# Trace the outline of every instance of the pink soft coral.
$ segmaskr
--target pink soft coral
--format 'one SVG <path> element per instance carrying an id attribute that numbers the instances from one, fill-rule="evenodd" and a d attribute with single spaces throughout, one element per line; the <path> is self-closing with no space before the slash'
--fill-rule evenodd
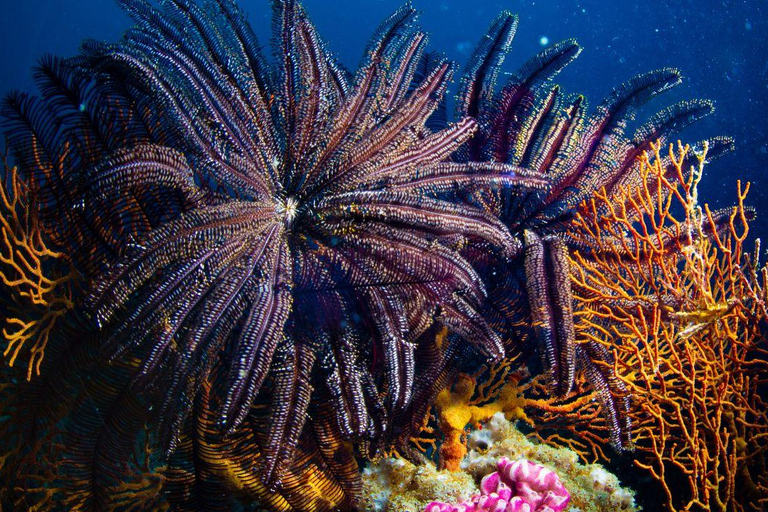
<path id="1" fill-rule="evenodd" d="M 454 505 L 441 502 L 431 502 L 423 512 L 562 512 L 570 501 L 570 495 L 555 473 L 540 465 L 524 459 L 513 462 L 504 456 L 498 462 L 496 471 L 484 477 L 481 483 L 481 493 L 471 497 L 469 501 Z"/>

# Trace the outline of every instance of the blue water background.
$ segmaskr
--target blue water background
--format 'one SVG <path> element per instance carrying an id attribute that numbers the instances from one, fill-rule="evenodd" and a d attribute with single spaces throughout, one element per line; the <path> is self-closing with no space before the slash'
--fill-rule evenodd
<path id="1" fill-rule="evenodd" d="M 503 8 L 521 15 L 513 52 L 506 64 L 510 72 L 540 49 L 545 37 L 550 43 L 574 36 L 584 48 L 584 53 L 557 78 L 567 91 L 586 94 L 593 108 L 613 87 L 637 73 L 666 66 L 678 67 L 685 75 L 684 85 L 654 101 L 646 111 L 647 115 L 675 101 L 688 98 L 708 98 L 714 100 L 718 111 L 712 116 L 684 133 L 683 140 L 692 142 L 706 136 L 726 134 L 736 138 L 737 152 L 709 165 L 701 195 L 717 208 L 734 202 L 737 178 L 754 182 L 749 202 L 760 210 L 752 233 L 768 237 L 768 80 L 768 4 L 765 0 L 739 1 L 692 0 L 670 1 L 578 1 L 574 0 L 514 1 L 482 0 L 414 0 L 414 6 L 423 11 L 422 25 L 430 34 L 431 47 L 445 52 L 448 57 L 463 63 L 491 21 Z M 82 39 L 116 40 L 131 21 L 111 0 L 66 0 L 4 1 L 0 14 L 0 95 L 14 89 L 35 91 L 30 71 L 42 54 L 73 55 Z M 331 49 L 348 68 L 356 67 L 368 38 L 378 24 L 399 5 L 398 0 L 307 0 L 303 2 Z M 269 44 L 271 11 L 268 0 L 241 0 L 263 44 Z"/>

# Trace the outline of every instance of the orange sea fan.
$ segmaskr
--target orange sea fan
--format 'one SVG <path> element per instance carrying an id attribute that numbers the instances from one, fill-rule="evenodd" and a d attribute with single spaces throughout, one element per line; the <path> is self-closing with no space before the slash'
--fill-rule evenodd
<path id="1" fill-rule="evenodd" d="M 698 201 L 698 187 L 706 159 L 707 144 L 695 158 L 696 165 L 687 170 L 692 148 L 679 144 L 663 156 L 658 146 L 641 158 L 642 183 L 636 188 L 623 187 L 611 197 L 603 191 L 582 206 L 574 222 L 586 250 L 572 255 L 576 296 L 577 334 L 581 341 L 596 341 L 612 351 L 615 372 L 632 396 L 631 409 L 637 465 L 658 480 L 666 492 L 667 510 L 762 510 L 768 503 L 768 482 L 765 478 L 768 429 L 768 413 L 760 393 L 768 380 L 768 348 L 765 342 L 767 271 L 759 262 L 759 241 L 752 256 L 744 248 L 752 211 L 743 204 L 750 185 L 738 184 L 738 206 L 714 212 Z M 672 491 L 672 481 L 686 482 L 687 492 Z"/>
<path id="2" fill-rule="evenodd" d="M 760 394 L 768 382 L 768 349 L 764 334 L 768 324 L 768 267 L 759 262 L 760 242 L 750 254 L 744 248 L 753 211 L 744 204 L 750 186 L 738 183 L 738 205 L 718 212 L 699 204 L 698 187 L 706 160 L 706 143 L 699 154 L 678 143 L 663 156 L 658 145 L 641 157 L 637 179 L 609 193 L 603 190 L 581 205 L 570 233 L 580 250 L 570 253 L 574 284 L 577 343 L 605 346 L 614 361 L 612 370 L 629 396 L 635 466 L 650 473 L 664 489 L 668 510 L 762 510 L 768 502 L 765 439 L 768 435 L 768 413 Z M 541 375 L 529 379 L 523 362 L 509 360 L 491 368 L 475 391 L 480 375 L 460 377 L 472 383 L 469 400 L 461 400 L 461 390 L 449 387 L 443 392 L 453 406 L 464 404 L 463 412 L 485 412 L 480 405 L 489 404 L 526 424 L 531 438 L 556 446 L 568 446 L 590 462 L 610 459 L 607 447 L 610 431 L 597 394 L 579 374 L 573 393 L 560 399 L 549 397 Z M 464 431 L 444 427 L 450 411 L 439 404 L 415 446 L 437 453 L 436 441 Z"/>
<path id="3" fill-rule="evenodd" d="M 4 305 L 4 313 L 2 335 L 5 346 L 3 353 L 12 367 L 26 345 L 29 349 L 27 380 L 32 377 L 33 372 L 38 375 L 50 333 L 58 320 L 72 309 L 71 286 L 74 273 L 58 272 L 54 267 L 62 255 L 50 249 L 44 240 L 35 213 L 34 205 L 30 203 L 28 189 L 18 175 L 15 167 L 11 168 L 4 160 L 1 175 L 5 182 L 0 188 L 0 280 L 5 285 L 0 300 Z"/>

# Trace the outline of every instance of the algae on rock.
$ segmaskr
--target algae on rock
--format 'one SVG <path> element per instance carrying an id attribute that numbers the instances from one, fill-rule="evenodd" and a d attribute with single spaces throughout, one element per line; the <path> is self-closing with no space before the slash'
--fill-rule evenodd
<path id="1" fill-rule="evenodd" d="M 571 496 L 569 512 L 609 512 L 622 511 L 631 512 L 639 510 L 634 501 L 634 492 L 621 486 L 617 477 L 598 464 L 581 464 L 576 453 L 566 448 L 557 448 L 532 442 L 509 421 L 505 419 L 503 413 L 497 413 L 480 429 L 472 431 L 468 436 L 468 453 L 461 463 L 461 471 L 438 471 L 431 462 L 426 461 L 420 466 L 399 458 L 386 458 L 368 465 L 363 472 L 363 500 L 359 508 L 371 512 L 422 512 L 431 501 L 459 502 L 478 492 L 479 481 L 486 475 L 496 470 L 496 462 L 501 457 L 507 457 L 513 460 L 523 458 L 536 462 L 556 472 Z"/>

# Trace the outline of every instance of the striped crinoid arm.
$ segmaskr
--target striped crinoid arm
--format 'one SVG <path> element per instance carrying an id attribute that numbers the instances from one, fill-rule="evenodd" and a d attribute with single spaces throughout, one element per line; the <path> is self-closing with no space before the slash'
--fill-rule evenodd
<path id="1" fill-rule="evenodd" d="M 88 304 L 100 323 L 110 321 L 115 313 L 138 291 L 163 269 L 181 262 L 190 261 L 190 268 L 182 267 L 182 272 L 177 278 L 168 278 L 172 285 L 190 285 L 182 280 L 190 272 L 198 268 L 209 260 L 217 248 L 229 245 L 230 249 L 236 249 L 238 245 L 245 247 L 244 239 L 250 236 L 260 236 L 275 220 L 275 213 L 271 205 L 256 203 L 234 201 L 220 205 L 193 211 L 181 218 L 166 224 L 151 233 L 146 239 L 136 242 L 129 247 L 122 263 L 115 266 L 93 285 Z M 158 305 L 172 291 L 173 287 L 164 287 L 148 296 L 156 299 L 147 304 L 149 310 Z M 136 314 L 144 313 L 142 308 Z"/>
<path id="2" fill-rule="evenodd" d="M 184 209 L 173 189 L 168 187 L 155 187 L 151 182 L 134 182 L 130 188 L 111 194 L 88 191 L 89 175 L 106 157 L 135 145 L 150 145 L 165 137 L 166 133 L 153 112 L 146 108 L 146 100 L 133 97 L 131 87 L 104 80 L 104 76 L 82 67 L 81 58 L 66 60 L 52 57 L 42 60 L 35 74 L 35 81 L 41 93 L 40 97 L 19 93 L 12 94 L 4 102 L 2 112 L 9 151 L 15 159 L 20 173 L 34 196 L 41 228 L 50 241 L 79 272 L 89 278 L 113 261 L 123 244 Z M 115 223 L 104 219 L 120 219 Z"/>
<path id="3" fill-rule="evenodd" d="M 116 151 L 104 159 L 91 171 L 84 195 L 90 197 L 100 193 L 107 196 L 115 196 L 126 191 L 150 187 L 154 190 L 165 188 L 170 189 L 184 197 L 190 207 L 202 201 L 201 192 L 194 182 L 194 176 L 183 154 L 170 148 L 149 144 L 143 144 L 128 148 L 124 148 Z"/>
<path id="4" fill-rule="evenodd" d="M 561 220 L 567 221 L 580 202 L 603 187 L 610 189 L 623 185 L 636 184 L 638 179 L 638 158 L 657 139 L 665 140 L 672 134 L 710 114 L 713 110 L 711 102 L 698 100 L 681 102 L 665 109 L 653 116 L 631 136 L 625 133 L 627 124 L 634 119 L 641 107 L 651 99 L 680 83 L 679 73 L 673 69 L 663 69 L 636 76 L 619 87 L 597 107 L 597 113 L 587 116 L 583 97 L 568 98 L 556 87 L 542 89 L 529 100 L 520 100 L 515 108 L 533 109 L 526 115 L 518 114 L 513 118 L 525 120 L 518 126 L 493 128 L 493 139 L 484 144 L 485 151 L 498 151 L 498 155 L 489 154 L 481 158 L 514 163 L 548 174 L 550 186 L 544 194 L 514 194 L 507 190 L 497 201 L 486 201 L 485 208 L 498 213 L 514 231 L 541 224 L 556 224 Z M 547 50 L 524 67 L 531 80 L 536 83 L 537 69 L 547 80 L 574 57 L 566 44 L 559 55 L 556 47 Z M 497 101 L 503 101 L 503 90 Z"/>
<path id="5" fill-rule="evenodd" d="M 534 231 L 526 231 L 524 235 L 525 243 L 525 267 L 526 283 L 535 335 L 542 347 L 547 368 L 551 378 L 554 392 L 557 396 L 566 396 L 573 387 L 576 369 L 576 350 L 572 303 L 572 296 L 567 245 L 561 239 L 554 237 L 540 238 Z"/>
<path id="6" fill-rule="evenodd" d="M 620 143 L 605 147 L 615 156 L 608 163 L 595 156 L 595 160 L 603 170 L 602 173 L 589 172 L 591 179 L 582 181 L 592 193 L 599 188 L 605 188 L 610 195 L 620 187 L 639 188 L 642 182 L 640 159 L 645 152 L 654 152 L 653 144 L 665 144 L 670 136 L 699 121 L 715 111 L 711 101 L 704 100 L 693 100 L 681 102 L 666 108 L 653 115 L 647 122 L 637 129 L 631 140 L 625 140 L 623 133 Z M 712 155 L 713 159 L 728 151 L 729 144 L 727 138 L 712 138 Z M 675 172 L 674 163 L 667 159 L 665 165 L 670 175 Z M 581 199 L 587 198 L 589 194 L 584 193 L 577 196 Z"/>
<path id="7" fill-rule="evenodd" d="M 315 178 L 315 171 L 309 170 L 306 187 L 309 196 L 321 196 L 331 192 L 338 193 L 352 190 L 386 188 L 394 179 L 404 186 L 407 179 L 426 178 L 440 170 L 432 165 L 443 162 L 476 132 L 475 121 L 467 117 L 452 125 L 432 133 L 425 126 L 442 102 L 446 86 L 451 76 L 451 66 L 440 60 L 424 59 L 424 35 L 410 27 L 412 14 L 407 10 L 398 13 L 383 26 L 380 32 L 393 40 L 379 42 L 373 45 L 374 51 L 381 51 L 392 60 L 388 66 L 368 65 L 357 78 L 357 86 L 342 105 L 339 115 L 343 123 L 349 108 L 367 108 L 359 104 L 357 95 L 367 90 L 368 94 L 382 99 L 365 105 L 370 109 L 361 120 L 368 124 L 352 126 L 337 148 L 327 149 L 317 164 L 319 175 Z M 526 172 L 516 169 L 469 167 L 462 169 L 457 166 L 453 177 L 444 176 L 441 183 L 435 174 L 434 187 L 448 187 L 451 181 L 460 186 L 456 180 L 471 181 L 470 176 L 477 176 L 476 185 L 485 180 L 484 186 L 494 181 L 499 186 L 510 184 L 524 185 L 525 180 L 520 179 Z M 528 175 L 528 186 L 541 186 L 534 176 Z M 333 141 L 338 125 L 332 127 L 328 139 Z M 367 88 L 375 82 L 382 89 L 377 92 Z M 394 46 L 394 40 L 401 40 L 400 49 Z M 425 69 L 421 69 L 422 62 L 430 62 Z M 514 180 L 515 171 L 519 171 L 518 179 Z"/>
<path id="8" fill-rule="evenodd" d="M 135 506 L 162 511 L 163 465 L 155 455 L 152 428 L 145 425 L 148 404 L 135 391 L 125 392 L 126 378 L 134 368 L 134 363 L 121 362 L 107 368 L 94 364 L 94 349 L 87 356 L 80 348 L 89 343 L 94 348 L 93 337 L 88 341 L 81 337 L 72 352 L 57 359 L 56 366 L 45 361 L 43 374 L 30 385 L 17 389 L 21 399 L 31 403 L 17 403 L 18 425 L 26 430 L 14 438 L 29 444 L 20 472 L 13 477 L 18 486 L 14 492 L 18 498 L 17 505 L 23 504 L 43 510 L 54 510 L 63 506 L 72 509 L 92 510 Z M 56 426 L 56 421 L 67 417 L 68 426 L 65 430 Z M 65 366 L 62 372 L 57 365 Z M 3 467 L 5 473 L 11 468 Z"/>
<path id="9" fill-rule="evenodd" d="M 447 235 L 455 233 L 488 241 L 501 248 L 513 245 L 502 224 L 494 217 L 472 208 L 452 204 L 446 201 L 410 195 L 402 192 L 376 191 L 362 191 L 332 196 L 319 203 L 316 209 L 317 213 L 329 222 L 333 221 L 338 222 L 346 220 L 363 222 L 369 220 L 395 225 L 401 223 L 411 226 L 411 230 L 428 232 L 434 235 Z"/>
<path id="10" fill-rule="evenodd" d="M 579 56 L 581 49 L 574 40 L 566 40 L 548 47 L 524 64 L 517 73 L 499 92 L 492 110 L 493 114 L 487 143 L 484 148 L 483 157 L 492 161 L 507 162 L 520 165 L 525 155 L 526 150 L 542 127 L 542 123 L 557 104 L 553 99 L 559 90 L 548 84 L 560 71 Z"/>
<path id="11" fill-rule="evenodd" d="M 319 374 L 328 385 L 319 385 L 318 389 L 327 396 L 327 402 L 331 407 L 329 412 L 335 426 L 336 435 L 342 439 L 364 439 L 373 437 L 387 426 L 383 404 L 373 383 L 373 377 L 365 362 L 368 355 L 364 349 L 359 334 L 353 325 L 346 324 L 333 331 L 326 331 L 322 340 L 324 348 L 320 353 L 320 358 L 318 362 Z"/>
<path id="12" fill-rule="evenodd" d="M 184 212 L 209 202 L 209 195 L 195 183 L 194 175 L 184 155 L 172 149 L 154 144 L 138 144 L 131 147 L 117 150 L 102 158 L 99 163 L 91 167 L 79 193 L 82 217 L 102 233 L 107 233 L 113 245 L 122 251 L 127 243 L 150 231 L 160 223 L 173 219 Z M 115 207 L 100 209 L 101 203 L 111 203 Z"/>
<path id="13" fill-rule="evenodd" d="M 369 222 L 339 243 L 337 254 L 329 254 L 324 257 L 330 261 L 332 257 L 345 258 L 335 262 L 351 286 L 363 288 L 376 285 L 396 290 L 403 289 L 401 301 L 407 299 L 409 295 L 407 288 L 412 287 L 420 292 L 412 297 L 435 302 L 444 294 L 460 289 L 473 304 L 482 301 L 483 284 L 472 268 L 457 252 L 438 243 L 436 238 L 429 239 L 422 234 L 410 231 L 398 231 L 385 224 Z M 421 321 L 418 314 L 409 323 L 409 336 L 418 336 Z M 314 289 L 322 289 L 323 285 L 314 280 Z M 418 308 L 411 313 L 418 313 Z"/>
<path id="14" fill-rule="evenodd" d="M 525 194 L 545 190 L 548 184 L 545 178 L 540 174 L 532 172 L 526 169 L 503 164 L 479 162 L 462 164 L 458 163 L 441 163 L 425 168 L 417 178 L 405 182 L 395 179 L 387 189 L 398 192 L 426 192 L 432 195 L 448 192 L 453 192 L 462 188 L 475 191 L 482 190 L 503 191 L 510 194 Z"/>
<path id="15" fill-rule="evenodd" d="M 438 235 L 413 229 L 408 230 L 375 220 L 352 223 L 345 221 L 338 224 L 330 217 L 325 222 L 330 232 L 325 236 L 337 242 L 332 246 L 322 246 L 305 254 L 298 279 L 297 300 L 302 303 L 303 315 L 312 316 L 323 310 L 329 332 L 323 335 L 337 348 L 322 360 L 322 366 L 331 372 L 332 382 L 342 382 L 341 387 L 330 386 L 329 393 L 337 404 L 336 410 L 344 436 L 376 433 L 389 420 L 377 419 L 378 425 L 370 423 L 372 418 L 379 418 L 379 396 L 384 393 L 384 405 L 391 414 L 399 414 L 409 405 L 415 370 L 413 352 L 421 334 L 434 322 L 437 309 L 459 300 L 457 290 L 476 307 L 482 301 L 482 285 L 476 273 L 457 252 L 438 243 Z M 464 311 L 450 318 L 457 323 L 478 325 L 470 335 L 468 326 L 463 329 L 467 340 L 485 352 L 499 353 L 497 337 L 482 328 L 483 320 Z M 381 390 L 370 386 L 374 380 L 367 362 L 371 352 L 381 354 L 384 386 Z M 368 329 L 373 329 L 373 346 L 361 342 Z M 336 324 L 347 325 L 338 332 Z M 363 327 L 370 322 L 371 328 Z"/>
<path id="16" fill-rule="evenodd" d="M 356 176 L 344 185 L 344 190 L 366 188 L 438 193 L 464 187 L 470 190 L 496 189 L 525 190 L 544 189 L 547 185 L 544 176 L 538 173 L 512 165 L 492 162 L 476 162 L 458 163 L 444 161 L 476 132 L 476 122 L 470 118 L 465 118 L 460 121 L 413 143 L 406 151 L 394 147 L 394 151 L 385 149 L 369 161 L 362 164 L 354 171 Z"/>
<path id="17" fill-rule="evenodd" d="M 2 337 L 6 344 L 2 352 L 12 367 L 21 353 L 29 349 L 27 379 L 39 374 L 48 340 L 58 321 L 69 313 L 74 306 L 72 298 L 72 288 L 76 275 L 63 264 L 63 255 L 50 248 L 41 229 L 27 185 L 22 182 L 15 167 L 10 168 L 4 159 L 2 165 L 0 189 L 0 280 L 4 286 L 0 296 L 0 301 L 4 306 L 4 323 Z"/>
<path id="18" fill-rule="evenodd" d="M 630 412 L 632 398 L 629 389 L 616 372 L 615 359 L 611 351 L 598 341 L 591 339 L 582 339 L 576 346 L 576 354 L 579 366 L 591 388 L 595 393 L 602 409 L 602 417 L 605 422 L 610 444 L 617 451 L 633 449 L 634 445 L 632 438 L 633 428 Z"/>
<path id="19" fill-rule="evenodd" d="M 260 294 L 249 306 L 248 315 L 235 342 L 234 363 L 230 371 L 230 383 L 223 416 L 225 426 L 229 425 L 230 430 L 244 420 L 249 411 L 252 402 L 266 378 L 272 364 L 271 359 L 279 343 L 286 344 L 284 332 L 291 311 L 293 299 L 291 292 L 293 278 L 291 266 L 291 256 L 287 243 L 284 241 L 274 248 L 264 243 L 264 248 L 272 250 L 263 280 L 258 287 Z M 301 429 L 305 416 L 301 409 L 288 411 L 296 422 L 295 428 Z M 312 366 L 313 355 L 305 355 L 304 361 L 310 368 L 301 368 L 305 372 L 309 372 Z M 288 455 L 286 459 L 290 461 L 291 439 L 286 439 Z M 295 392 L 307 393 L 307 390 L 294 387 Z M 305 401 L 300 401 L 296 407 L 306 406 Z M 271 479 L 272 471 L 265 476 Z"/>
<path id="20" fill-rule="evenodd" d="M 492 23 L 486 34 L 475 49 L 467 64 L 461 83 L 461 88 L 456 108 L 457 116 L 463 116 L 484 117 L 492 102 L 498 77 L 503 63 L 510 50 L 517 29 L 519 18 L 508 12 L 502 12 Z"/>
<path id="21" fill-rule="evenodd" d="M 103 324 L 112 325 L 104 347 L 105 353 L 114 359 L 133 346 L 144 346 L 146 355 L 135 379 L 152 383 L 157 375 L 169 373 L 173 376 L 163 407 L 168 412 L 164 418 L 166 442 L 171 442 L 187 410 L 183 405 L 171 403 L 183 392 L 186 404 L 196 388 L 189 388 L 187 380 L 194 376 L 198 386 L 211 362 L 231 338 L 225 335 L 239 325 L 239 334 L 231 340 L 234 359 L 226 407 L 221 413 L 223 425 L 229 428 L 240 423 L 265 378 L 291 308 L 290 289 L 291 276 L 289 250 L 282 238 L 284 227 L 272 206 L 249 202 L 230 202 L 218 206 L 195 210 L 155 230 L 131 247 L 119 265 L 102 277 L 91 289 L 88 301 L 92 314 Z M 191 329 L 202 327 L 202 333 Z"/>
<path id="22" fill-rule="evenodd" d="M 458 158 L 464 160 L 488 160 L 520 165 L 526 153 L 526 149 L 543 125 L 542 121 L 557 109 L 553 100 L 557 90 L 547 86 L 550 80 L 579 55 L 581 50 L 574 40 L 567 40 L 547 48 L 526 63 L 499 91 L 495 91 L 497 79 L 506 56 L 510 51 L 517 25 L 517 17 L 504 12 L 492 24 L 487 34 L 476 48 L 465 69 L 456 109 L 457 116 L 472 115 L 478 119 L 480 126 L 479 134 L 458 153 Z"/>
<path id="23" fill-rule="evenodd" d="M 403 182 L 414 176 L 409 172 L 415 169 L 421 169 L 437 162 L 442 162 L 464 141 L 470 138 L 475 131 L 476 127 L 475 121 L 470 118 L 466 118 L 444 130 L 426 136 L 420 140 L 418 146 L 412 143 L 405 152 L 396 147 L 389 151 L 383 151 L 368 161 L 361 163 L 355 171 L 355 176 L 343 184 L 346 190 L 362 187 L 371 188 L 382 188 L 393 182 Z M 430 175 L 432 173 L 421 171 L 418 176 Z"/>
<path id="24" fill-rule="evenodd" d="M 324 133 L 333 123 L 333 113 L 337 111 L 348 88 L 347 78 L 340 70 L 332 58 L 301 5 L 293 0 L 275 2 L 275 38 L 281 45 L 274 48 L 279 77 L 278 82 L 283 88 L 276 98 L 282 132 L 287 135 L 288 143 L 283 154 L 281 166 L 282 172 L 281 181 L 284 187 L 293 190 L 310 177 L 307 169 L 313 166 L 318 155 L 318 135 Z"/>
<path id="25" fill-rule="evenodd" d="M 413 27 L 418 13 L 409 5 L 405 5 L 396 11 L 379 26 L 363 54 L 363 62 L 334 117 L 334 121 L 321 135 L 323 143 L 318 145 L 320 150 L 312 167 L 306 171 L 306 177 L 300 189 L 319 188 L 319 184 L 329 180 L 327 167 L 332 160 L 347 152 L 358 143 L 360 138 L 374 127 L 383 114 L 382 109 L 390 111 L 395 103 L 400 104 L 410 85 L 407 78 L 413 76 L 413 67 L 423 53 L 422 43 L 425 39 L 423 34 L 417 32 Z M 387 72 L 388 68 L 397 69 L 395 73 Z M 384 62 L 391 62 L 392 66 L 386 67 Z M 388 90 L 388 100 L 384 99 Z"/>
<path id="26" fill-rule="evenodd" d="M 674 131 L 698 120 L 713 111 L 709 102 L 694 102 L 682 103 L 661 112 L 637 131 L 635 143 L 624 134 L 627 123 L 633 120 L 642 106 L 656 96 L 681 83 L 680 73 L 674 69 L 661 69 L 636 76 L 615 89 L 597 108 L 597 112 L 590 117 L 578 134 L 579 142 L 571 152 L 553 164 L 552 177 L 553 186 L 546 201 L 547 205 L 560 204 L 562 209 L 571 210 L 601 187 L 611 187 L 635 167 L 638 157 L 653 140 L 647 138 L 656 135 L 665 137 Z"/>
<path id="27" fill-rule="evenodd" d="M 365 176 L 368 170 L 364 164 L 388 153 L 392 156 L 403 153 L 406 149 L 414 148 L 419 141 L 419 134 L 427 120 L 437 107 L 443 95 L 450 77 L 450 67 L 446 62 L 440 64 L 382 120 L 377 123 L 359 137 L 352 140 L 353 145 L 340 147 L 330 158 L 327 166 L 317 180 L 308 187 L 309 197 L 321 195 L 330 191 L 342 191 L 353 187 L 360 176 Z M 435 147 L 425 151 L 423 155 L 439 154 L 441 140 L 433 140 L 431 144 Z M 472 123 L 468 126 L 462 126 L 455 138 L 471 136 Z"/>
<path id="28" fill-rule="evenodd" d="M 239 25 L 244 22 L 231 5 L 202 9 L 193 2 L 182 1 L 165 3 L 161 12 L 142 0 L 124 0 L 122 5 L 142 29 L 127 33 L 125 44 L 110 46 L 106 45 L 91 49 L 91 58 L 99 67 L 116 67 L 120 74 L 129 69 L 129 76 L 152 94 L 153 101 L 166 110 L 173 121 L 175 133 L 168 143 L 186 152 L 188 158 L 196 164 L 197 172 L 217 185 L 232 187 L 238 194 L 264 197 L 276 191 L 275 171 L 281 158 L 277 130 L 267 100 L 275 92 L 261 89 L 269 85 L 255 41 L 246 38 L 250 29 Z M 221 143 L 211 144 L 213 139 Z"/>
<path id="29" fill-rule="evenodd" d="M 317 347 L 307 341 L 294 342 L 292 338 L 288 338 L 277 348 L 274 359 L 272 375 L 270 417 L 267 427 L 263 451 L 264 457 L 262 472 L 262 479 L 268 483 L 278 482 L 292 463 L 307 416 L 313 389 L 311 383 L 313 369 L 317 355 Z"/>
<path id="30" fill-rule="evenodd" d="M 209 383 L 204 386 L 196 401 L 194 422 L 184 431 L 178 449 L 169 460 L 166 489 L 169 501 L 181 510 L 227 510 L 256 501 L 262 506 L 277 511 L 313 510 L 317 511 L 352 510 L 354 502 L 360 491 L 360 476 L 357 464 L 348 445 L 339 439 L 332 424 L 334 414 L 325 396 L 313 401 L 309 411 L 314 420 L 302 429 L 294 459 L 279 481 L 268 485 L 257 477 L 268 460 L 269 435 L 264 427 L 269 426 L 270 417 L 265 403 L 257 403 L 254 408 L 251 421 L 240 426 L 230 435 L 223 437 L 218 427 L 218 411 L 221 407 L 221 397 L 217 394 L 215 386 Z M 226 372 L 215 370 L 213 380 L 226 377 Z"/>

